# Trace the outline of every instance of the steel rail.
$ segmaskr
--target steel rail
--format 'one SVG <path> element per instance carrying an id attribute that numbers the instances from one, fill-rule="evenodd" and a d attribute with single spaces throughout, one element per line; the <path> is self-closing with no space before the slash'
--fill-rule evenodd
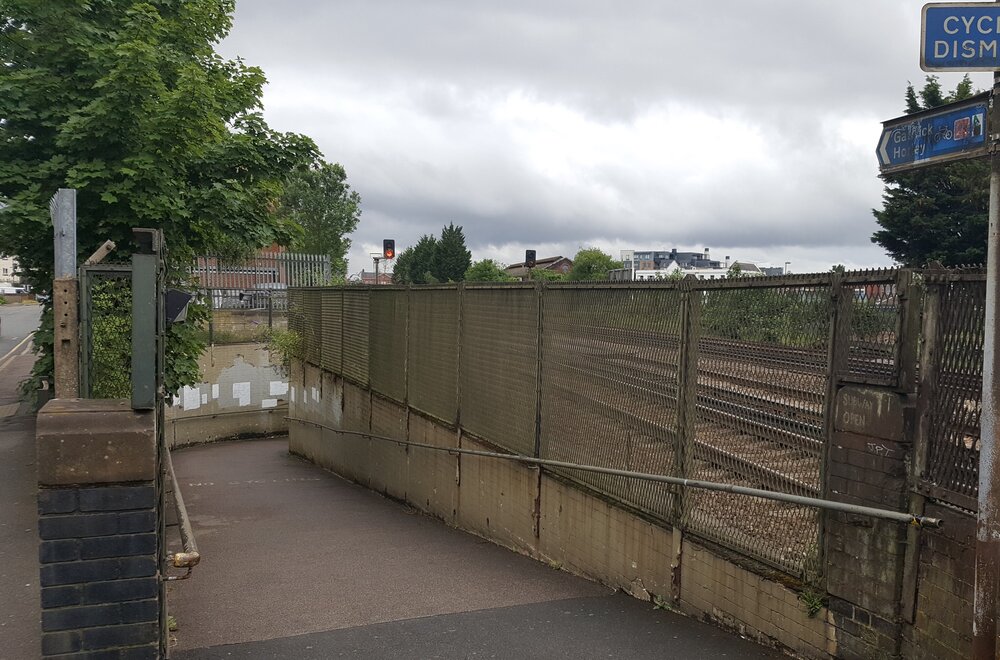
<path id="1" fill-rule="evenodd" d="M 166 576 L 163 581 L 174 581 L 187 579 L 191 574 L 192 570 L 200 561 L 200 555 L 185 505 L 178 486 L 169 450 L 164 450 L 163 454 L 167 473 L 171 481 L 174 502 L 177 516 L 183 551 L 169 555 L 169 561 L 173 567 L 187 569 L 185 574 L 181 576 Z"/>
<path id="2" fill-rule="evenodd" d="M 943 519 L 865 506 L 831 501 L 818 498 L 796 495 L 734 485 L 616 469 L 585 465 L 569 462 L 453 447 L 445 447 L 388 437 L 365 432 L 343 430 L 309 420 L 288 416 L 286 420 L 309 425 L 347 435 L 354 435 L 397 444 L 403 446 L 422 448 L 454 454 L 460 454 L 509 460 L 526 464 L 576 470 L 670 484 L 683 487 L 738 494 L 882 519 L 909 524 L 920 527 L 941 527 Z"/>

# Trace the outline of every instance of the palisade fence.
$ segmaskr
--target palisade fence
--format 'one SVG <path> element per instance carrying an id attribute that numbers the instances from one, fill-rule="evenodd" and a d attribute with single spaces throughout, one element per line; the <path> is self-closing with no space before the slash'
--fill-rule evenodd
<path id="1" fill-rule="evenodd" d="M 320 286 L 329 284 L 333 275 L 330 257 L 325 255 L 283 252 L 262 252 L 245 259 L 233 259 L 216 256 L 199 256 L 194 259 L 190 273 L 211 311 L 207 329 L 207 339 L 210 344 L 221 344 L 263 340 L 271 329 L 284 329 L 287 325 L 287 292 L 290 287 Z"/>
<path id="2" fill-rule="evenodd" d="M 948 349 L 940 356 L 943 388 L 961 390 L 936 406 L 925 484 L 937 494 L 976 487 L 969 437 L 978 437 L 975 372 L 981 359 L 981 274 L 939 280 L 908 270 L 679 282 L 471 284 L 409 287 L 302 288 L 289 290 L 289 328 L 302 336 L 304 360 L 508 452 L 547 459 L 748 486 L 823 498 L 823 466 L 833 424 L 831 406 L 836 383 L 865 383 L 909 391 L 915 387 L 921 300 L 935 301 L 941 312 L 931 330 Z M 719 492 L 685 490 L 641 480 L 548 467 L 543 468 L 638 511 L 802 578 L 815 575 L 820 559 L 820 514 L 813 508 Z"/>

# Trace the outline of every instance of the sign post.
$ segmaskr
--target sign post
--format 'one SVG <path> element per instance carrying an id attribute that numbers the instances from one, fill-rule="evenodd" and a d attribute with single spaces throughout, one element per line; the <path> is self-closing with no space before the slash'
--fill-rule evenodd
<path id="1" fill-rule="evenodd" d="M 997 349 L 998 335 L 998 277 L 1000 273 L 1000 155 L 997 150 L 1000 139 L 995 132 L 1000 125 L 1000 72 L 995 72 L 990 115 L 990 158 L 991 162 L 986 292 L 983 379 L 980 447 L 973 629 L 973 657 L 977 660 L 995 659 L 997 627 L 997 595 L 1000 554 L 1000 453 L 997 446 L 998 416 L 1000 401 L 1000 353 Z"/>
<path id="2" fill-rule="evenodd" d="M 1000 40 L 1000 0 L 990 3 L 940 3 L 924 5 L 922 14 L 920 66 L 924 71 L 994 71 L 993 89 L 988 96 L 989 110 L 981 145 L 952 146 L 951 155 L 959 157 L 987 154 L 991 163 L 985 319 L 975 577 L 973 616 L 973 656 L 975 660 L 988 660 L 996 657 L 998 574 L 1000 570 L 1000 449 L 997 445 L 997 434 L 1000 429 L 1000 351 L 998 347 L 998 306 L 1000 302 L 1000 174 Z M 887 139 L 884 131 L 879 147 L 879 158 L 884 172 L 904 168 L 903 157 L 888 150 L 894 139 Z M 965 118 L 955 105 L 955 114 L 938 113 L 942 124 Z M 981 106 L 974 106 L 973 114 L 981 112 Z"/>

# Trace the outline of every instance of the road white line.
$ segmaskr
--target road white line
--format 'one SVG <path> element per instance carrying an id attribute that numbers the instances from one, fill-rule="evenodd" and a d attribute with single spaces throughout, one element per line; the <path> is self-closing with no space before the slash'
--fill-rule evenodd
<path id="1" fill-rule="evenodd" d="M 33 338 L 34 332 L 32 332 L 16 345 L 2 357 L 0 357 L 0 370 L 2 370 L 13 362 L 14 354 Z M 25 350 L 22 355 L 27 354 Z"/>

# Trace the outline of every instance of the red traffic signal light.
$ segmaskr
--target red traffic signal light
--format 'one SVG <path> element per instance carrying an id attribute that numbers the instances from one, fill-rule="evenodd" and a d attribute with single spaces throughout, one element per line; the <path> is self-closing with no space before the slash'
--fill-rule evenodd
<path id="1" fill-rule="evenodd" d="M 393 259 L 395 256 L 395 243 L 394 239 L 383 239 L 383 259 Z"/>

